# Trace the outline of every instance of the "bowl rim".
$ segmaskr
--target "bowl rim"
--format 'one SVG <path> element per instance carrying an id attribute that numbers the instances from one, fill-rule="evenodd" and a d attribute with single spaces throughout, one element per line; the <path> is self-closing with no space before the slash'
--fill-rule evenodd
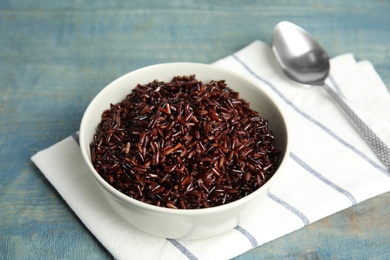
<path id="1" fill-rule="evenodd" d="M 83 159 L 87 165 L 90 173 L 98 183 L 114 198 L 139 207 L 146 211 L 151 211 L 157 213 L 171 214 L 184 216 L 201 215 L 227 211 L 231 209 L 247 203 L 257 197 L 258 194 L 268 191 L 269 186 L 281 175 L 282 171 L 286 164 L 290 152 L 289 129 L 287 119 L 280 106 L 270 91 L 257 82 L 236 72 L 229 69 L 223 68 L 216 65 L 193 62 L 170 62 L 155 64 L 136 69 L 120 76 L 109 83 L 95 95 L 88 105 L 84 113 L 80 124 L 79 139 L 80 148 Z M 94 168 L 92 164 L 88 153 L 89 145 L 86 147 L 83 145 L 88 137 L 83 134 L 87 124 L 87 117 L 91 112 L 98 96 L 102 95 L 103 92 L 112 87 L 125 78 L 148 70 L 157 70 L 167 66 L 194 66 L 198 68 L 208 69 L 228 74 L 242 81 L 255 87 L 265 94 L 278 111 L 282 119 L 286 134 L 286 147 L 284 151 L 283 158 L 279 159 L 280 161 L 278 168 L 272 177 L 266 183 L 256 190 L 244 197 L 226 204 L 206 208 L 194 209 L 175 209 L 162 207 L 140 201 L 129 196 L 119 191 L 103 179 Z M 152 78 L 150 82 L 154 80 Z"/>

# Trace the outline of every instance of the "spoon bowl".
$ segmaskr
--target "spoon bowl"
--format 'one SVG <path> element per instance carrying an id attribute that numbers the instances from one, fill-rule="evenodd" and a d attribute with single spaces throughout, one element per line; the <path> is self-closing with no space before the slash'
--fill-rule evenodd
<path id="1" fill-rule="evenodd" d="M 295 81 L 302 84 L 322 86 L 330 96 L 343 111 L 373 150 L 386 167 L 390 173 L 390 150 L 387 146 L 357 115 L 340 96 L 340 95 L 325 83 L 325 81 L 329 74 L 330 69 L 329 58 L 326 52 L 321 46 L 311 35 L 301 28 L 294 24 L 289 22 L 283 21 L 276 25 L 273 34 L 273 44 L 272 48 L 276 58 L 285 74 L 290 78 Z"/>
<path id="2" fill-rule="evenodd" d="M 280 22 L 275 28 L 273 35 L 273 49 L 276 57 L 285 73 L 291 78 L 299 83 L 313 85 L 322 85 L 328 76 L 330 68 L 329 57 L 319 43 L 314 39 L 305 31 L 301 28 L 289 22 Z"/>

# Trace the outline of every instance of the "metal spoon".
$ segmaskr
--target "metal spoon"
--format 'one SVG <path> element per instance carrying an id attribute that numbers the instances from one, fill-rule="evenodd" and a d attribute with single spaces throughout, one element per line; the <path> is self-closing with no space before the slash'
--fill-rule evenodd
<path id="1" fill-rule="evenodd" d="M 319 43 L 310 36 L 306 31 L 292 23 L 288 22 L 281 22 L 275 26 L 273 34 L 273 51 L 285 74 L 293 80 L 303 84 L 322 86 L 345 113 L 353 124 L 386 167 L 390 172 L 390 150 L 386 145 L 356 114 L 331 87 L 325 84 L 325 81 L 328 76 L 330 68 L 329 57 Z"/>

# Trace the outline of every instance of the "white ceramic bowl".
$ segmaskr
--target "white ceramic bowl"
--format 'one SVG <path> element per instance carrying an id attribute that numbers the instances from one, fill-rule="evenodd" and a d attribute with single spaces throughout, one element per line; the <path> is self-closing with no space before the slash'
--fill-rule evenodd
<path id="1" fill-rule="evenodd" d="M 210 65 L 194 63 L 166 63 L 147 67 L 133 71 L 117 79 L 104 88 L 92 101 L 87 108 L 82 119 L 80 129 L 80 144 L 82 155 L 90 170 L 92 176 L 101 192 L 115 211 L 132 225 L 144 231 L 161 237 L 172 238 L 197 239 L 212 236 L 230 230 L 250 217 L 252 207 L 257 207 L 261 201 L 266 196 L 267 190 L 277 179 L 284 165 L 289 152 L 287 124 L 282 112 L 265 88 L 234 72 Z M 229 87 L 239 92 L 241 97 L 249 102 L 252 109 L 258 111 L 262 117 L 269 120 L 269 126 L 275 135 L 276 145 L 282 152 L 279 159 L 279 168 L 271 179 L 260 188 L 251 194 L 236 201 L 220 206 L 201 209 L 170 209 L 147 204 L 131 198 L 112 187 L 98 174 L 92 165 L 89 146 L 93 139 L 98 124 L 101 120 L 102 112 L 110 107 L 110 103 L 114 104 L 123 100 L 137 84 L 145 84 L 157 80 L 168 82 L 175 76 L 190 75 L 195 74 L 197 79 L 207 83 L 212 80 L 225 80 Z"/>

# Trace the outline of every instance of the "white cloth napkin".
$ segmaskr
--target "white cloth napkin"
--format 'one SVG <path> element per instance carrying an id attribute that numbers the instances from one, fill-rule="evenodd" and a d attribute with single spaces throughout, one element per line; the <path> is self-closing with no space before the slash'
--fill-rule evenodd
<path id="1" fill-rule="evenodd" d="M 355 204 L 380 194 L 390 191 L 390 174 L 327 94 L 319 87 L 308 88 L 292 82 L 280 70 L 270 48 L 260 41 L 256 41 L 234 54 L 216 62 L 215 65 L 231 69 L 253 79 L 271 91 L 279 102 L 290 123 L 292 148 L 288 166 L 276 184 L 269 189 L 267 198 L 264 203 L 254 210 L 252 219 L 223 234 L 207 239 L 189 241 L 160 238 L 145 233 L 129 225 L 114 213 L 99 193 L 89 174 L 80 154 L 77 133 L 72 136 L 33 156 L 32 160 L 39 168 L 83 222 L 103 245 L 118 259 L 226 259 L 231 258 Z M 352 54 L 346 54 L 331 59 L 331 71 L 328 83 L 339 92 L 361 117 L 386 144 L 390 146 L 390 96 L 387 88 L 368 61 L 356 62 Z"/>

